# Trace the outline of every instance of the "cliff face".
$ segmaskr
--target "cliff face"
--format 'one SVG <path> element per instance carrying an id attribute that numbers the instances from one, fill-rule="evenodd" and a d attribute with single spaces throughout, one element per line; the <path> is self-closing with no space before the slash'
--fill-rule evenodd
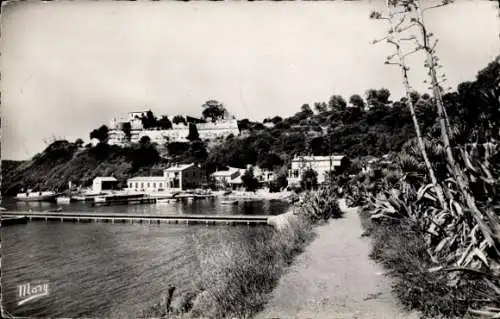
<path id="1" fill-rule="evenodd" d="M 67 189 L 69 180 L 74 184 L 85 186 L 91 185 L 93 179 L 97 176 L 115 176 L 123 185 L 129 176 L 143 173 L 153 167 L 158 158 L 146 163 L 141 156 L 145 149 L 126 149 L 102 144 L 92 148 L 83 148 L 73 143 L 65 141 L 56 141 L 45 150 L 28 161 L 20 162 L 2 161 L 2 195 L 7 196 L 15 195 L 22 188 L 62 191 Z"/>

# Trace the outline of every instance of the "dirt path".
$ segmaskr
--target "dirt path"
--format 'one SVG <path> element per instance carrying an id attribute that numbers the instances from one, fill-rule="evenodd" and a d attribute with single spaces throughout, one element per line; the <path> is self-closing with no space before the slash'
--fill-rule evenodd
<path id="1" fill-rule="evenodd" d="M 273 294 L 272 298 L 264 311 L 255 318 L 301 318 L 381 318 L 385 319 L 418 318 L 415 313 L 409 314 L 400 309 L 395 298 L 391 295 L 389 279 L 382 275 L 382 269 L 368 258 L 370 246 L 369 238 L 359 236 L 363 233 L 356 209 L 348 209 L 341 201 L 341 207 L 345 212 L 344 218 L 330 221 L 328 225 L 320 226 L 317 230 L 318 236 L 295 261 L 288 271 L 281 279 Z"/>

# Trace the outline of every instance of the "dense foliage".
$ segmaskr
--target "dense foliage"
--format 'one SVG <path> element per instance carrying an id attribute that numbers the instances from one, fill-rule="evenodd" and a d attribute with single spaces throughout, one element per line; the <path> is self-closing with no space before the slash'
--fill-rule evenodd
<path id="1" fill-rule="evenodd" d="M 379 161 L 365 166 L 365 171 L 361 172 L 345 184 L 349 191 L 351 204 L 362 205 L 370 218 L 374 237 L 374 247 L 373 256 L 391 270 L 396 279 L 395 290 L 407 307 L 420 309 L 425 316 L 434 317 L 439 315 L 460 316 L 468 313 L 494 316 L 500 309 L 500 219 L 498 211 L 499 204 L 500 150 L 499 139 L 500 62 L 498 58 L 478 74 L 476 81 L 460 85 L 458 91 L 443 96 L 450 122 L 452 149 L 447 153 L 438 123 L 429 125 L 423 138 L 425 148 L 437 177 L 437 186 L 432 184 L 415 139 L 408 140 L 398 154 L 386 161 Z M 425 99 L 421 102 L 420 117 L 424 119 L 429 110 L 434 108 L 434 99 Z M 439 192 L 443 193 L 444 203 L 439 201 Z M 455 157 L 456 163 L 451 162 L 449 157 Z"/>

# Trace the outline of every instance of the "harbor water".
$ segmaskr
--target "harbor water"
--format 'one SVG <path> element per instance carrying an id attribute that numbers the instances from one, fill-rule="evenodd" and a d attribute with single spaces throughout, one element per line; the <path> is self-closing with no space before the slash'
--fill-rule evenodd
<path id="1" fill-rule="evenodd" d="M 2 282 L 3 306 L 6 313 L 14 316 L 39 317 L 92 317 L 135 318 L 139 312 L 160 301 L 169 286 L 176 286 L 174 296 L 193 290 L 200 265 L 199 252 L 214 248 L 227 242 L 253 243 L 257 236 L 266 238 L 273 231 L 265 226 L 180 225 L 168 224 L 112 224 L 96 223 L 82 224 L 51 222 L 31 222 L 23 225 L 15 225 L 2 228 Z M 80 203 L 63 206 L 65 211 L 79 211 L 133 214 L 143 213 L 152 214 L 235 214 L 276 215 L 285 211 L 288 204 L 278 201 L 257 201 L 240 203 L 236 205 L 221 205 L 218 201 L 205 200 L 189 203 L 180 202 L 158 205 L 110 206 L 93 207 Z M 47 296 L 41 296 L 20 305 L 20 286 L 30 283 L 33 288 L 39 282 L 47 283 L 48 291 Z M 54 204 L 38 203 L 4 203 L 3 206 L 10 210 L 26 210 L 41 211 L 55 208 Z"/>

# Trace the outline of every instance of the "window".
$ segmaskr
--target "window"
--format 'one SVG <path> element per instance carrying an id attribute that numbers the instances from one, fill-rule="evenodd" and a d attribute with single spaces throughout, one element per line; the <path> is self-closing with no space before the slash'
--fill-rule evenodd
<path id="1" fill-rule="evenodd" d="M 153 188 L 156 188 L 156 183 L 153 183 Z"/>
<path id="2" fill-rule="evenodd" d="M 141 189 L 144 188 L 144 184 L 145 183 L 141 182 Z"/>
<path id="3" fill-rule="evenodd" d="M 163 183 L 159 183 L 159 188 L 163 188 Z"/>
<path id="4" fill-rule="evenodd" d="M 149 188 L 150 187 L 150 183 L 148 182 L 147 184 L 147 188 Z"/>
<path id="5" fill-rule="evenodd" d="M 138 182 L 135 183 L 135 187 L 137 190 L 138 186 Z"/>
<path id="6" fill-rule="evenodd" d="M 129 183 L 129 188 L 133 188 L 133 184 L 131 183 Z"/>

